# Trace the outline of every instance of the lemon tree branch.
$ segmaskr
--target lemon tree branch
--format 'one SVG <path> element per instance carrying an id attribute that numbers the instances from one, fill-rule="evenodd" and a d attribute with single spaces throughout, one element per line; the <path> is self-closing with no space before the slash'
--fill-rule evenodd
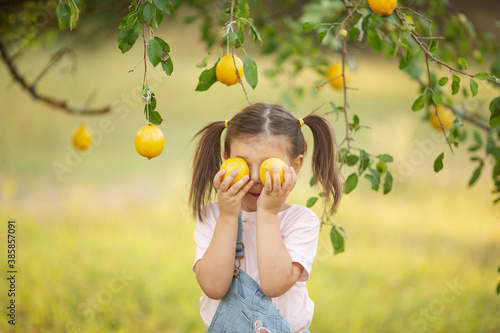
<path id="1" fill-rule="evenodd" d="M 238 81 L 242 88 L 246 99 L 249 105 L 250 104 L 251 104 L 243 82 L 238 67 L 236 63 L 235 52 L 235 41 L 232 42 L 232 47 L 231 51 L 234 68 L 235 68 L 238 79 Z M 233 22 L 234 20 L 234 6 L 235 0 L 231 0 L 230 9 L 230 18 L 229 22 Z M 227 36 L 229 42 L 229 35 L 228 37 Z"/>
<path id="2" fill-rule="evenodd" d="M 0 54 L 12 77 L 26 92 L 36 100 L 44 103 L 50 106 L 61 110 L 67 113 L 74 113 L 90 115 L 95 115 L 107 113 L 111 110 L 110 106 L 105 106 L 101 108 L 91 109 L 84 107 L 70 107 L 66 101 L 43 95 L 38 93 L 36 84 L 26 82 L 26 78 L 21 75 L 13 62 L 13 59 L 9 56 L 6 48 L 2 41 L 0 41 Z"/>

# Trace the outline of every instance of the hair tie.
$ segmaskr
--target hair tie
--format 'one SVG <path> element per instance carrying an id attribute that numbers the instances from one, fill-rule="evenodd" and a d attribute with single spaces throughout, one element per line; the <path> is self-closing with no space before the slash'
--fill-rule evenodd
<path id="1" fill-rule="evenodd" d="M 225 121 L 225 128 L 229 127 L 228 126 L 228 122 L 230 121 L 226 120 Z"/>
<path id="2" fill-rule="evenodd" d="M 304 122 L 302 118 L 300 118 L 298 119 L 301 127 L 304 125 Z"/>

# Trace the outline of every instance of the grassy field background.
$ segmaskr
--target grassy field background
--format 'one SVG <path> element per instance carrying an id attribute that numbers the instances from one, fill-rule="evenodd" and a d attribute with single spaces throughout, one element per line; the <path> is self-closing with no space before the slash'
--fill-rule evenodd
<path id="1" fill-rule="evenodd" d="M 191 269 L 195 248 L 193 237 L 194 225 L 186 204 L 193 147 L 189 142 L 194 133 L 208 121 L 227 119 L 246 104 L 241 88 L 217 84 L 207 93 L 194 92 L 200 70 L 194 66 L 204 55 L 199 43 L 167 30 L 163 36 L 171 44 L 175 70 L 170 78 L 152 70 L 148 83 L 158 98 L 158 109 L 166 121 L 160 126 L 166 137 L 165 150 L 160 157 L 150 160 L 140 157 L 134 150 L 134 134 L 145 124 L 139 93 L 142 84 L 141 49 L 137 47 L 122 56 L 113 38 L 79 49 L 76 74 L 66 71 L 73 63 L 68 59 L 42 82 L 41 92 L 69 100 L 74 105 L 83 104 L 92 91 L 96 92 L 92 106 L 112 104 L 115 111 L 102 117 L 74 117 L 34 102 L 13 83 L 4 67 L 0 67 L 0 144 L 0 230 L 1 248 L 6 248 L 7 219 L 16 219 L 18 248 L 17 303 L 17 332 L 201 332 L 205 329 L 198 313 L 201 293 Z M 309 292 L 316 305 L 311 332 L 500 332 L 500 299 L 493 290 L 500 279 L 497 269 L 500 264 L 500 210 L 491 203 L 489 171 L 470 189 L 466 185 L 475 166 L 468 162 L 465 144 L 452 155 L 442 137 L 423 120 L 423 112 L 413 114 L 410 109 L 417 87 L 397 70 L 397 65 L 378 58 L 357 56 L 352 83 L 358 90 L 350 92 L 350 107 L 370 129 L 356 133 L 356 144 L 374 154 L 387 153 L 396 157 L 391 169 L 396 181 L 394 190 L 386 196 L 371 190 L 368 181 L 362 179 L 357 190 L 344 197 L 334 221 L 347 231 L 346 252 L 335 257 L 329 241 L 329 229 L 322 230 L 318 253 L 308 285 Z M 71 133 L 84 120 L 100 135 L 91 151 L 82 155 L 73 155 L 70 143 Z M 261 74 L 259 86 L 249 93 L 251 100 L 284 103 L 281 91 L 289 91 L 290 82 L 271 83 Z M 288 106 L 299 117 L 329 101 L 342 105 L 341 94 L 326 88 L 321 95 L 307 97 Z M 55 49 L 54 45 L 18 60 L 25 74 L 34 76 Z M 298 185 L 290 197 L 290 203 L 304 204 L 315 191 L 308 186 L 310 174 L 308 166 L 300 173 Z M 294 80 L 312 87 L 318 78 L 313 72 L 305 72 Z M 432 172 L 433 161 L 444 150 L 446 167 L 438 174 Z M 7 279 L 0 278 L 0 303 L 6 314 Z M 331 116 L 339 138 L 343 136 L 343 121 Z M 13 329 L 2 314 L 0 332 Z M 265 70 L 269 60 L 258 59 L 259 70 Z M 55 172 L 54 165 L 67 165 L 66 173 Z M 6 255 L 4 251 L 1 268 L 5 271 Z"/>

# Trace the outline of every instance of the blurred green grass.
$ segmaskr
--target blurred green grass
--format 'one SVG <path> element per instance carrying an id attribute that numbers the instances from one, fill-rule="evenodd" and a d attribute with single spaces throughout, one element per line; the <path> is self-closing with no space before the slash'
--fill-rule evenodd
<path id="1" fill-rule="evenodd" d="M 82 104 L 94 89 L 97 94 L 91 105 L 114 103 L 120 111 L 101 117 L 74 117 L 35 103 L 13 84 L 4 68 L 0 68 L 1 105 L 0 158 L 0 215 L 3 221 L 16 219 L 18 228 L 18 332 L 199 332 L 205 330 L 198 312 L 201 293 L 191 269 L 195 248 L 193 237 L 194 223 L 186 206 L 193 146 L 188 143 L 194 133 L 208 121 L 226 119 L 246 104 L 240 88 L 216 85 L 207 93 L 194 92 L 200 70 L 194 66 L 204 55 L 196 40 L 185 39 L 166 30 L 165 35 L 172 48 L 175 69 L 171 78 L 151 74 L 149 83 L 158 98 L 158 109 L 166 121 L 160 126 L 166 137 L 166 147 L 162 155 L 150 161 L 136 154 L 133 143 L 136 132 L 145 123 L 138 93 L 142 82 L 141 65 L 131 72 L 143 55 L 138 47 L 123 56 L 111 39 L 100 49 L 81 49 L 78 60 L 79 71 L 74 76 L 57 70 L 44 79 L 42 92 Z M 352 81 L 358 90 L 350 92 L 350 107 L 371 130 L 360 131 L 356 136 L 356 144 L 375 154 L 390 153 L 397 159 L 391 169 L 397 180 L 393 192 L 385 196 L 371 191 L 368 182 L 362 179 L 357 190 L 344 198 L 334 222 L 346 229 L 348 236 L 345 253 L 334 257 L 327 228 L 322 231 L 317 256 L 308 285 L 310 295 L 316 305 L 311 332 L 496 332 L 500 330 L 500 304 L 493 290 L 500 279 L 499 210 L 491 204 L 490 187 L 487 172 L 471 190 L 466 185 L 474 167 L 467 162 L 464 146 L 452 157 L 446 145 L 421 118 L 422 114 L 409 111 L 417 88 L 393 65 L 380 59 L 360 57 Z M 72 131 L 82 119 L 97 129 L 102 118 L 109 119 L 113 127 L 86 156 L 59 179 L 53 169 L 54 162 L 65 164 Z M 327 88 L 321 95 L 300 100 L 291 109 L 299 117 L 329 101 L 342 105 L 342 95 Z M 289 82 L 281 82 L 278 89 L 261 75 L 258 89 L 249 92 L 252 101 L 282 102 L 280 89 L 287 89 Z M 309 168 L 305 166 L 289 202 L 302 204 L 316 192 L 308 186 Z M 18 59 L 28 74 L 33 74 L 50 56 L 53 46 L 33 58 Z M 437 175 L 432 170 L 432 160 L 445 150 L 445 168 Z M 310 71 L 294 79 L 312 86 L 318 78 Z M 334 125 L 340 139 L 343 134 L 343 121 L 342 117 Z M 10 329 L 5 319 L 0 322 L 0 331 Z M 261 72 L 269 63 L 261 58 L 258 62 Z M 0 279 L 0 293 L 7 288 L 6 279 Z M 0 233 L 3 245 L 6 237 L 6 227 Z M 454 290 L 450 285 L 464 286 Z"/>

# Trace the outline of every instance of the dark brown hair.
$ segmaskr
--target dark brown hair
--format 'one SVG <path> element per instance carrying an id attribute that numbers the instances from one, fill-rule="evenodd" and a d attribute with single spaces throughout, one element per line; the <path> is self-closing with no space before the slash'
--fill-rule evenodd
<path id="1" fill-rule="evenodd" d="M 224 142 L 224 152 L 230 157 L 230 144 L 232 140 L 264 134 L 285 136 L 290 143 L 288 153 L 291 160 L 306 152 L 307 146 L 299 120 L 292 113 L 282 106 L 274 104 L 262 103 L 256 103 L 248 106 L 237 113 L 228 123 L 227 132 Z M 190 205 L 195 216 L 201 217 L 202 208 L 211 196 L 213 188 L 213 178 L 218 171 L 222 162 L 221 137 L 225 127 L 225 121 L 216 121 L 208 124 L 195 134 L 193 140 L 198 138 L 198 143 L 195 150 L 192 179 L 189 200 Z M 322 116 L 311 113 L 302 120 L 312 131 L 314 143 L 312 161 L 312 169 L 315 180 L 322 186 L 325 198 L 330 205 L 329 213 L 331 214 L 335 212 L 341 197 L 342 188 L 337 160 L 337 146 L 334 131 L 329 121 Z"/>

